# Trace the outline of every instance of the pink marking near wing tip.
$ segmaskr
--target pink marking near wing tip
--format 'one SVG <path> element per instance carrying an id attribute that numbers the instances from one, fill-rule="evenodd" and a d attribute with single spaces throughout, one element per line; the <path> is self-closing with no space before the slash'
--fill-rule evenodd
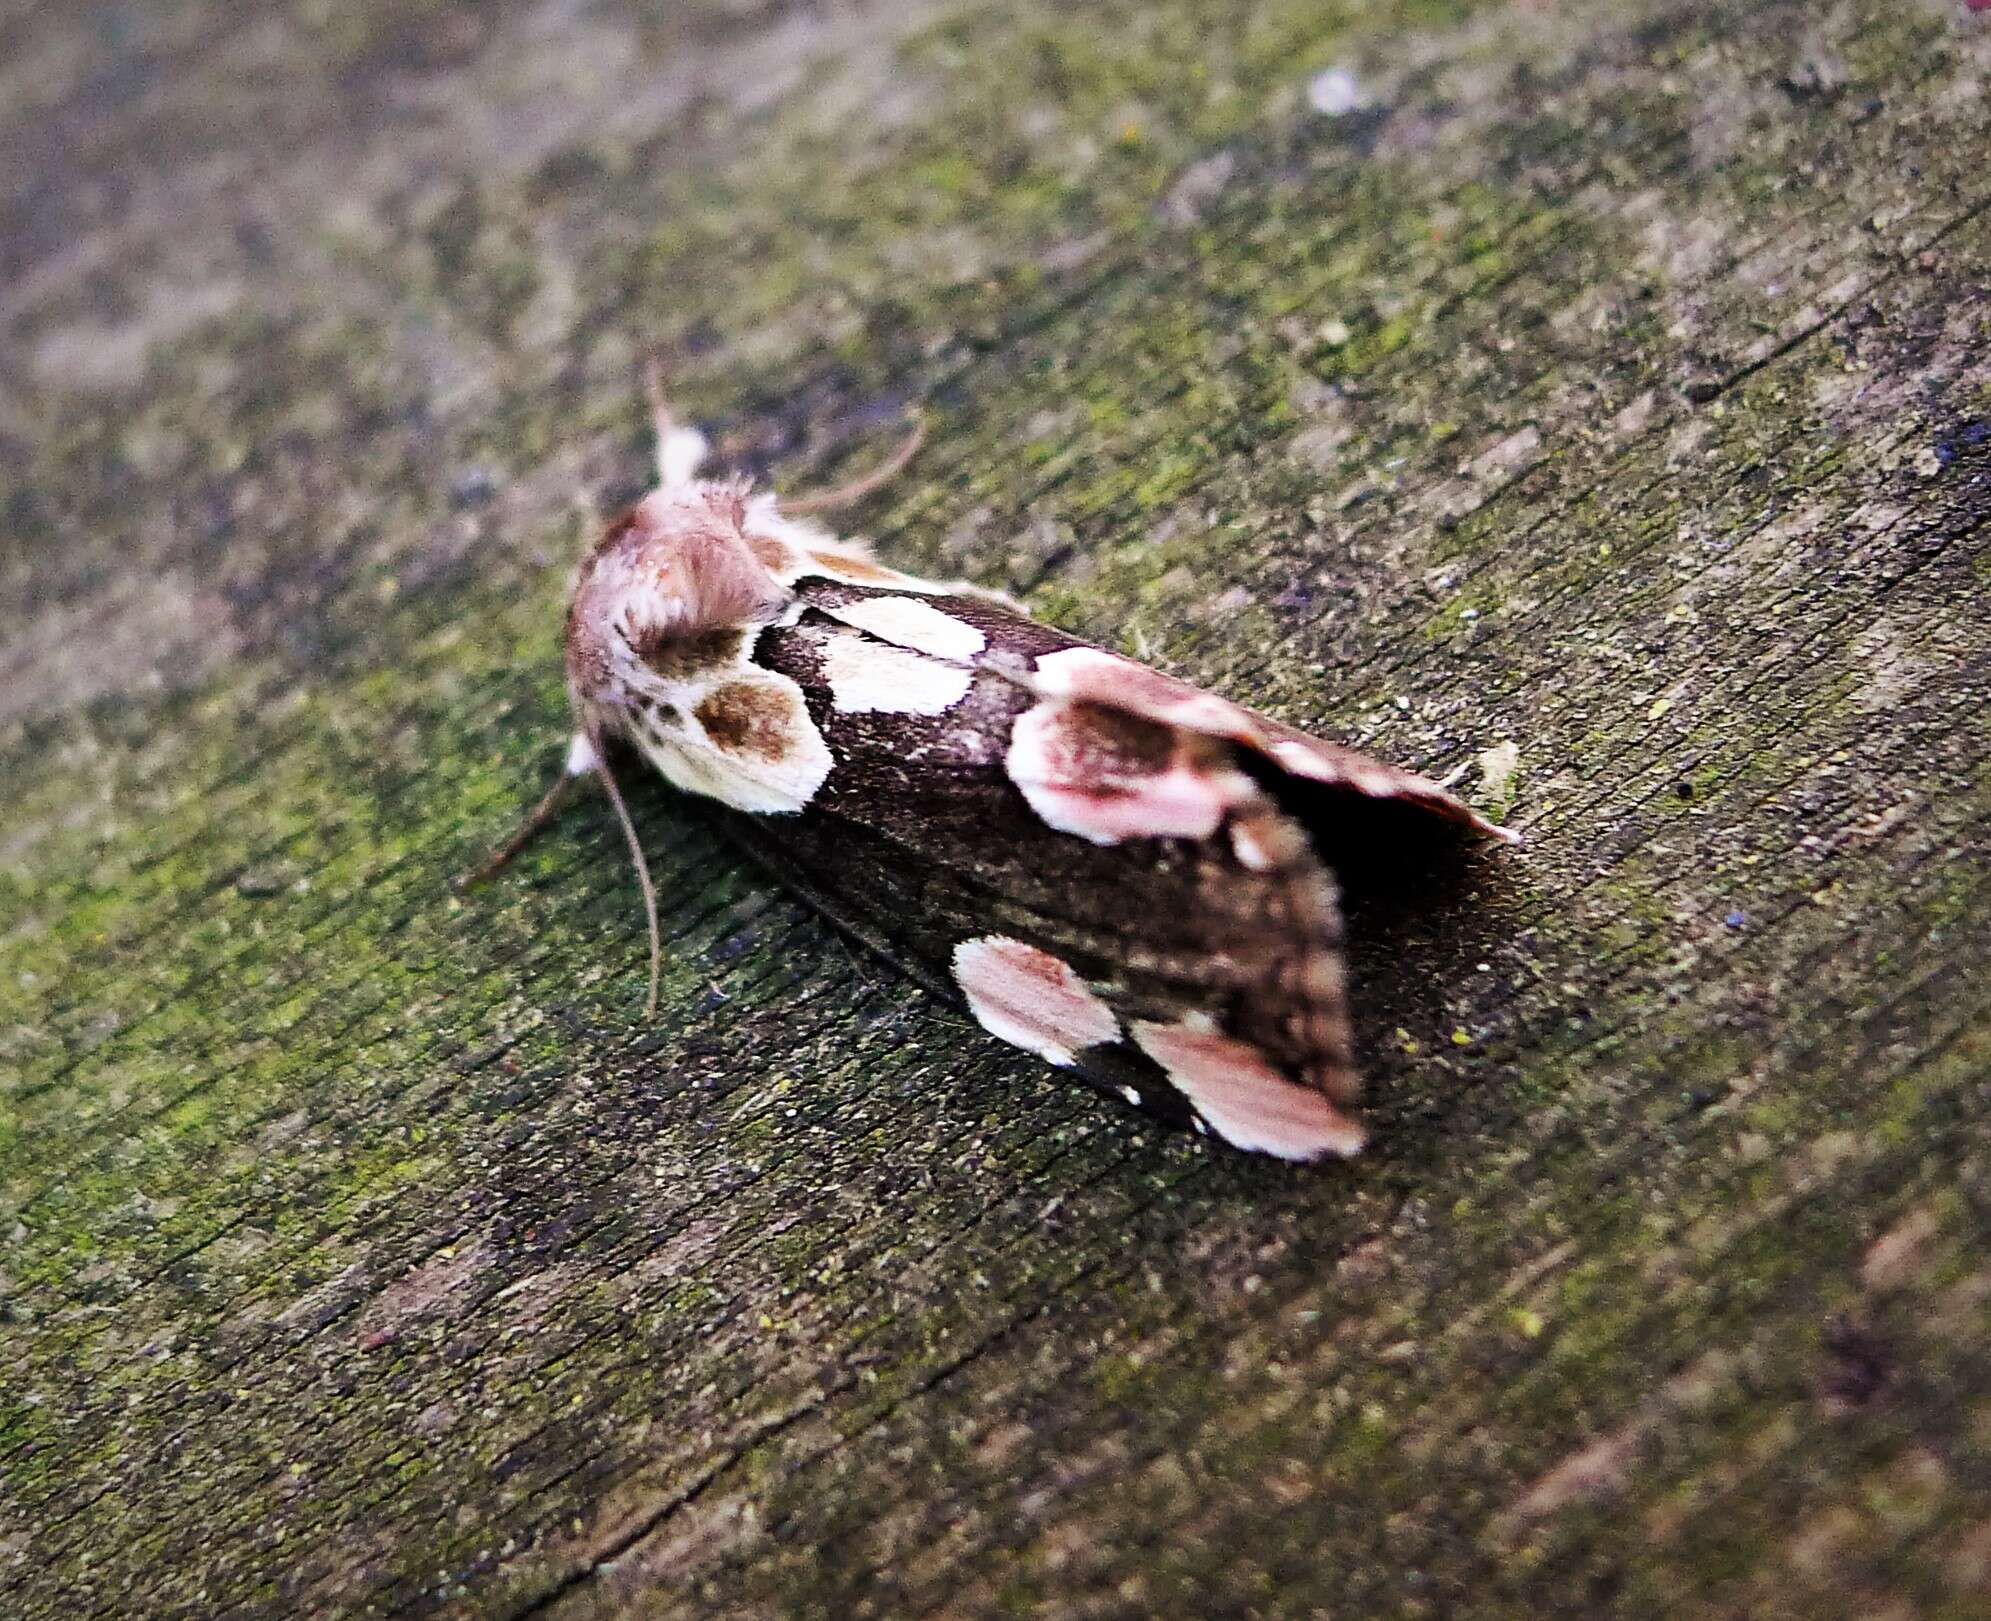
<path id="1" fill-rule="evenodd" d="M 1352 789 L 1374 798 L 1403 801 L 1489 837 L 1513 843 L 1515 838 L 1430 780 L 1270 720 L 1242 706 L 1123 657 L 1090 647 L 1073 647 L 1042 656 L 1035 667 L 1039 690 L 1048 696 L 1110 706 L 1141 717 L 1234 742 L 1268 758 L 1294 776 L 1325 785 Z"/>
<path id="2" fill-rule="evenodd" d="M 1106 846 L 1139 837 L 1206 838 L 1217 830 L 1229 810 L 1253 795 L 1251 782 L 1235 770 L 1189 759 L 1180 747 L 1160 766 L 1116 758 L 1089 735 L 1087 711 L 1055 698 L 1037 705 L 1015 721 L 1004 767 L 1029 804 L 1049 826 Z"/>
<path id="3" fill-rule="evenodd" d="M 1151 719 L 1217 735 L 1233 735 L 1234 728 L 1248 727 L 1254 718 L 1239 705 L 1125 657 L 1082 646 L 1046 654 L 1037 661 L 1036 671 L 1042 690 L 1053 695 L 1108 704 Z"/>
<path id="4" fill-rule="evenodd" d="M 1311 1160 L 1325 1155 L 1352 1156 L 1366 1143 L 1366 1132 L 1322 1094 L 1286 1079 L 1256 1047 L 1217 1031 L 1192 1028 L 1187 1024 L 1144 1021 L 1133 1024 L 1130 1034 L 1217 1133 L 1234 1146 L 1293 1160 Z"/>

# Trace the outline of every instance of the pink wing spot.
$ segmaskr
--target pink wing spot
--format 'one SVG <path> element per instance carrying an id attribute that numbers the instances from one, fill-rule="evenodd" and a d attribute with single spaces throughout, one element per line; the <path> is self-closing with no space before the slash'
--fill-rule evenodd
<path id="1" fill-rule="evenodd" d="M 1471 828 L 1482 836 L 1519 843 L 1517 836 L 1491 823 L 1428 780 L 1266 719 L 1250 710 L 1126 658 L 1089 647 L 1073 647 L 1040 657 L 1035 667 L 1036 687 L 1043 696 L 1107 705 L 1153 721 L 1238 744 L 1270 759 L 1291 776 L 1359 792 L 1374 798 L 1397 800 Z"/>
<path id="2" fill-rule="evenodd" d="M 1159 722 L 1227 736 L 1250 731 L 1254 717 L 1233 703 L 1132 660 L 1087 647 L 1073 647 L 1040 657 L 1035 668 L 1041 690 L 1050 695 L 1108 703 Z"/>
<path id="3" fill-rule="evenodd" d="M 1121 1030 L 1113 1013 L 1065 961 L 1014 938 L 990 935 L 964 941 L 953 952 L 953 973 L 975 1017 L 988 1032 L 1062 1067 L 1071 1065 L 1078 1050 L 1118 1039 Z"/>
<path id="4" fill-rule="evenodd" d="M 1272 744 L 1270 753 L 1278 763 L 1296 775 L 1323 782 L 1341 781 L 1346 775 L 1335 755 L 1299 739 L 1282 738 Z"/>
<path id="5" fill-rule="evenodd" d="M 1050 826 L 1106 846 L 1139 837 L 1204 838 L 1215 832 L 1230 809 L 1250 799 L 1255 791 L 1247 777 L 1227 765 L 1193 756 L 1185 733 L 1109 706 L 1053 701 L 1037 704 L 1015 722 L 1004 767 L 1035 812 Z"/>
<path id="6" fill-rule="evenodd" d="M 1323 1095 L 1286 1079 L 1256 1047 L 1213 1030 L 1197 1028 L 1186 1021 L 1173 1024 L 1144 1021 L 1132 1025 L 1132 1038 L 1163 1070 L 1209 1127 L 1235 1147 L 1304 1162 L 1329 1154 L 1345 1157 L 1358 1153 L 1366 1139 L 1365 1131 Z"/>

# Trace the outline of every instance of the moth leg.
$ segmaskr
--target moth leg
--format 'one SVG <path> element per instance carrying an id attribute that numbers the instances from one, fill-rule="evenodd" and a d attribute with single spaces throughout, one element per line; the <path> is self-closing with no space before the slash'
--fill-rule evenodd
<path id="1" fill-rule="evenodd" d="M 653 1017 L 658 1006 L 662 953 L 661 933 L 655 889 L 640 840 L 597 736 L 585 730 L 574 734 L 561 776 L 528 814 L 518 829 L 477 869 L 458 881 L 457 887 L 464 888 L 481 882 L 499 871 L 560 815 L 578 783 L 590 776 L 598 778 L 608 796 L 629 847 L 644 900 L 650 947 L 650 972 L 647 1014 Z"/>
<path id="2" fill-rule="evenodd" d="M 895 453 L 881 466 L 849 483 L 829 490 L 782 500 L 780 506 L 787 514 L 802 514 L 834 510 L 849 506 L 887 484 L 908 466 L 924 443 L 926 428 L 924 417 L 915 413 L 911 431 Z"/>
<path id="3" fill-rule="evenodd" d="M 576 734 L 569 764 L 571 770 L 575 759 L 585 749 L 593 772 L 598 776 L 610 800 L 627 842 L 644 900 L 650 947 L 650 971 L 646 1017 L 654 1017 L 658 1008 L 662 955 L 662 945 L 656 893 L 639 837 L 597 737 L 587 733 Z"/>
<path id="4" fill-rule="evenodd" d="M 653 352 L 646 357 L 644 372 L 644 389 L 649 405 L 656 442 L 659 484 L 667 488 L 693 483 L 709 449 L 705 436 L 694 428 L 678 426 L 664 394 L 662 360 Z"/>
<path id="5" fill-rule="evenodd" d="M 585 733 L 577 733 L 573 738 L 561 776 L 527 815 L 512 835 L 492 853 L 482 865 L 457 880 L 456 888 L 467 888 L 487 880 L 508 864 L 535 838 L 556 820 L 569 801 L 575 788 L 583 779 L 596 771 L 599 763 L 593 745 Z"/>

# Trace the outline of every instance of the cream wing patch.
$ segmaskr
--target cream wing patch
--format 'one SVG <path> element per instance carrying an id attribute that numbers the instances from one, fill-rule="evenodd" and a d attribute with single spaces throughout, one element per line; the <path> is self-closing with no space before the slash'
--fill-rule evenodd
<path id="1" fill-rule="evenodd" d="M 863 597 L 825 610 L 831 617 L 865 631 L 896 646 L 943 660 L 960 661 L 972 658 L 987 646 L 987 638 L 980 629 L 921 600 L 902 596 Z"/>
<path id="2" fill-rule="evenodd" d="M 951 589 L 944 583 L 927 581 L 883 566 L 870 557 L 861 543 L 841 540 L 820 526 L 783 515 L 773 492 L 762 492 L 747 500 L 741 528 L 750 551 L 780 585 L 792 588 L 802 577 L 813 576 L 850 584 L 924 594 L 943 594 Z"/>
<path id="3" fill-rule="evenodd" d="M 968 939 L 955 948 L 952 959 L 953 975 L 979 1024 L 998 1038 L 1034 1053 L 1056 1066 L 1069 1067 L 1080 1050 L 1118 1039 L 1121 1027 L 1111 1010 L 1064 960 L 1021 941 L 998 934 Z"/>
<path id="4" fill-rule="evenodd" d="M 1187 1018 L 1174 1023 L 1138 1021 L 1130 1029 L 1135 1043 L 1160 1066 L 1193 1107 L 1198 1118 L 1233 1146 L 1298 1161 L 1357 1154 L 1367 1138 L 1363 1129 L 1322 1094 L 1286 1079 L 1256 1047 L 1221 1033 L 1203 1021 Z"/>
<path id="5" fill-rule="evenodd" d="M 809 715 L 801 688 L 787 677 L 748 666 L 747 672 L 677 695 L 681 702 L 647 704 L 636 710 L 630 728 L 631 739 L 666 779 L 679 789 L 712 797 L 740 811 L 761 814 L 793 813 L 806 807 L 828 777 L 834 762 L 827 743 Z"/>
<path id="6" fill-rule="evenodd" d="M 973 672 L 855 632 L 839 632 L 823 638 L 822 668 L 835 708 L 841 712 L 934 715 L 950 709 L 966 695 L 973 680 Z"/>

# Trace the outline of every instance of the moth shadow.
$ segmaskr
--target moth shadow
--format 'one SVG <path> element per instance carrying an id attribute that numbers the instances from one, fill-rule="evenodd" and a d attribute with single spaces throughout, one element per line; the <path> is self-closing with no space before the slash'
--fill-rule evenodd
<path id="1" fill-rule="evenodd" d="M 1410 816 L 1388 801 L 1337 799 L 1331 807 L 1315 807 L 1307 818 L 1317 849 L 1340 883 L 1356 1024 L 1367 1046 L 1381 1050 L 1396 1025 L 1425 1036 L 1441 1021 L 1456 1022 L 1460 987 L 1482 976 L 1482 964 L 1497 964 L 1514 950 L 1518 902 L 1524 888 L 1509 850 L 1473 838 L 1434 818 Z"/>

